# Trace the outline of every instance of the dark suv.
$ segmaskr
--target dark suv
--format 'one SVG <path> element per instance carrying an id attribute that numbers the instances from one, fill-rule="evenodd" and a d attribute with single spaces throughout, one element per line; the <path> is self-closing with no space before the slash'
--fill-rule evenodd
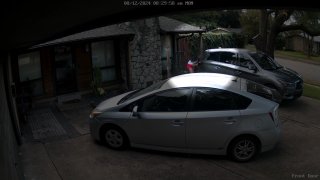
<path id="1" fill-rule="evenodd" d="M 217 49 L 209 49 L 205 51 L 206 53 L 205 59 L 199 62 L 198 68 L 198 72 L 210 72 L 228 74 L 240 77 L 254 81 L 269 87 L 277 90 L 281 95 L 283 99 L 295 99 L 301 96 L 303 91 L 303 80 L 301 76 L 296 72 L 280 65 L 272 58 L 264 53 L 258 52 L 252 52 L 245 49 L 223 48 Z"/>

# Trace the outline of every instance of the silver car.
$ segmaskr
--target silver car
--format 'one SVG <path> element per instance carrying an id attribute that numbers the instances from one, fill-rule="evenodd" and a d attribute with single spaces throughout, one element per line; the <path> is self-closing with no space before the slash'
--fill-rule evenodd
<path id="1" fill-rule="evenodd" d="M 271 149 L 278 143 L 280 131 L 280 126 L 278 118 L 278 104 L 267 99 L 249 92 L 247 80 L 237 77 L 229 75 L 212 73 L 192 73 L 173 77 L 150 86 L 144 89 L 129 92 L 104 101 L 95 108 L 90 115 L 90 127 L 93 138 L 104 143 L 111 148 L 116 149 L 123 149 L 129 146 L 158 150 L 191 153 L 226 155 L 227 153 L 233 159 L 237 161 L 247 161 L 253 158 L 259 152 L 263 152 Z"/>

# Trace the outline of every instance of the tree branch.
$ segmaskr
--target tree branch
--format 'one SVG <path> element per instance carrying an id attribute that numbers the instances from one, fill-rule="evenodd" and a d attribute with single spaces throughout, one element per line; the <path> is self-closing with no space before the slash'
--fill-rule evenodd
<path id="1" fill-rule="evenodd" d="M 312 36 L 319 36 L 320 34 L 320 30 L 314 30 L 308 29 L 305 25 L 301 24 L 295 24 L 291 25 L 287 25 L 283 26 L 280 28 L 280 32 L 290 31 L 295 30 L 299 30 L 303 31 L 309 35 Z"/>

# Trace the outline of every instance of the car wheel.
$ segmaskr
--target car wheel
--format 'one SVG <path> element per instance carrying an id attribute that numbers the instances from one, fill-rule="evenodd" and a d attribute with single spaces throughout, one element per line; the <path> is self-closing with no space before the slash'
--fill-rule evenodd
<path id="1" fill-rule="evenodd" d="M 113 149 L 120 150 L 127 148 L 129 143 L 128 138 L 124 131 L 117 127 L 113 126 L 111 127 L 107 127 L 103 132 L 103 140 L 107 146 Z"/>
<path id="2" fill-rule="evenodd" d="M 228 155 L 234 160 L 240 162 L 245 162 L 250 160 L 255 157 L 258 151 L 258 143 L 256 139 L 252 137 L 248 136 L 243 136 L 245 137 L 241 137 L 234 139 L 230 145 Z"/>

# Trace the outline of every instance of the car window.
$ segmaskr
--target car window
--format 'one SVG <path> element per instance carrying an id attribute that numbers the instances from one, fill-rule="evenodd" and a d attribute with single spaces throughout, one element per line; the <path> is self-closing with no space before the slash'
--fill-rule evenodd
<path id="1" fill-rule="evenodd" d="M 207 57 L 206 60 L 219 61 L 220 53 L 221 52 L 209 52 L 211 53 L 207 53 Z"/>
<path id="2" fill-rule="evenodd" d="M 221 52 L 220 55 L 220 62 L 231 64 L 232 64 L 236 65 L 237 63 L 237 55 L 236 53 L 228 52 Z"/>
<path id="3" fill-rule="evenodd" d="M 239 66 L 246 68 L 249 68 L 249 66 L 254 66 L 253 62 L 247 57 L 243 56 L 245 55 L 240 54 L 239 57 Z"/>
<path id="4" fill-rule="evenodd" d="M 243 109 L 247 108 L 251 101 L 250 99 L 235 93 L 224 90 L 212 88 L 197 88 L 195 94 L 193 102 L 193 106 L 192 110 L 195 111 L 215 111 L 230 110 Z"/>
<path id="5" fill-rule="evenodd" d="M 259 65 L 262 68 L 266 70 L 275 70 L 279 68 L 282 68 L 282 66 L 277 63 L 274 59 L 269 56 L 265 55 L 267 54 L 259 53 L 250 53 L 250 55 Z"/>
<path id="6" fill-rule="evenodd" d="M 237 55 L 236 53 L 230 52 L 210 52 L 207 56 L 207 58 L 206 59 L 210 61 L 211 59 L 211 61 L 215 61 L 229 64 L 234 64 L 234 65 L 238 64 Z"/>
<path id="7" fill-rule="evenodd" d="M 187 101 L 190 96 L 192 89 L 193 88 L 184 88 L 182 89 L 178 89 L 170 90 L 158 93 L 155 94 L 141 100 L 139 104 L 139 111 L 144 112 L 180 112 L 187 111 Z"/>

